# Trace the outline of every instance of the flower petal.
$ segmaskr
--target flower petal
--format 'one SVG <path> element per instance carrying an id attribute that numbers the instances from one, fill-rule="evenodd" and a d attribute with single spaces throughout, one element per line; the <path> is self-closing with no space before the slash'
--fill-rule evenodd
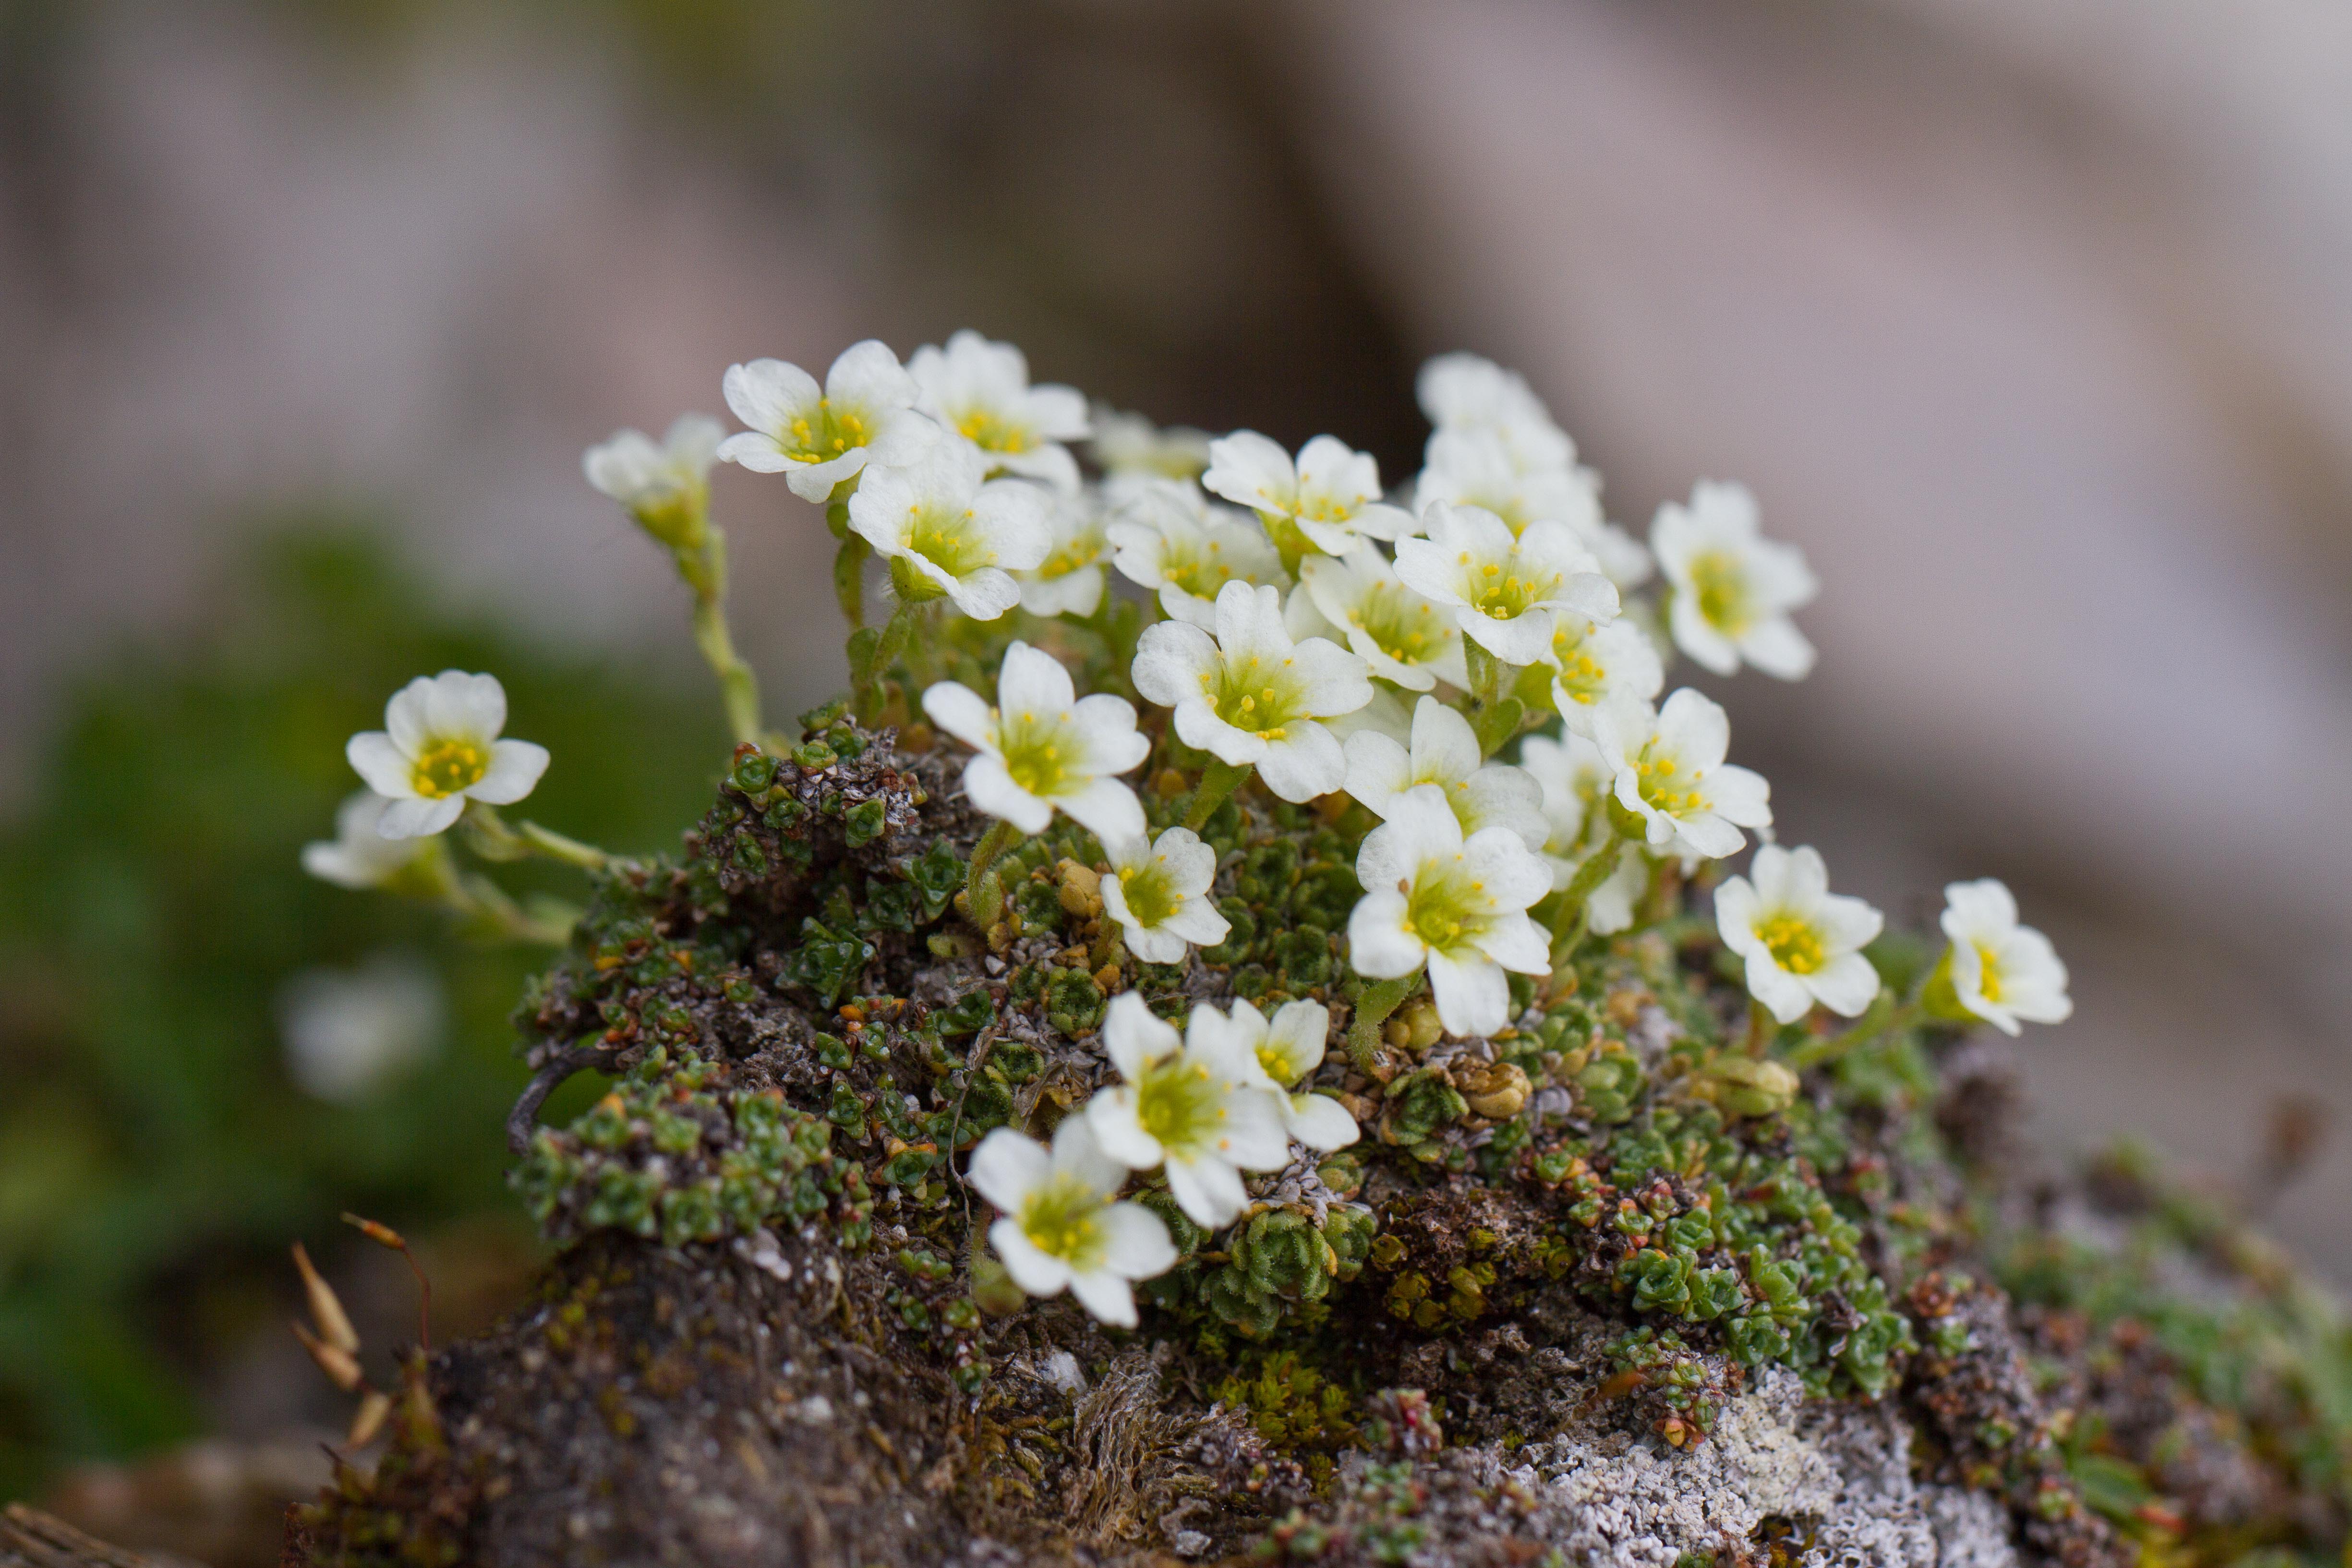
<path id="1" fill-rule="evenodd" d="M 509 805 L 529 796 L 551 763 L 551 755 L 547 749 L 531 742 L 504 738 L 492 743 L 488 767 L 483 776 L 463 793 L 490 805 Z"/>
<path id="2" fill-rule="evenodd" d="M 1013 1129 L 999 1127 L 984 1137 L 971 1156 L 967 1178 L 995 1206 L 1009 1213 L 1017 1209 L 1028 1194 L 1049 1179 L 1054 1161 L 1045 1147 Z"/>
<path id="3" fill-rule="evenodd" d="M 980 695 L 957 681 L 941 681 L 928 687 L 920 699 L 923 710 L 934 724 L 974 750 L 994 754 L 999 753 L 996 714 Z"/>
<path id="4" fill-rule="evenodd" d="M 1011 823 L 1027 835 L 1044 833 L 1052 822 L 1053 805 L 1015 783 L 1001 760 L 992 754 L 983 753 L 974 757 L 966 766 L 962 780 L 966 795 L 975 808 Z"/>
<path id="5" fill-rule="evenodd" d="M 1290 1136 L 1310 1148 L 1326 1152 L 1351 1145 L 1361 1138 L 1361 1128 L 1352 1114 L 1334 1098 L 1316 1092 L 1284 1096 L 1285 1121 Z"/>
<path id="6" fill-rule="evenodd" d="M 1407 900 L 1404 895 L 1390 887 L 1369 891 L 1355 906 L 1349 921 L 1349 963 L 1360 974 L 1374 978 L 1395 978 L 1420 970 L 1429 952 L 1423 941 L 1406 924 Z"/>
<path id="7" fill-rule="evenodd" d="M 415 795 L 410 762 L 391 735 L 383 731 L 365 731 L 352 735 L 346 744 L 347 760 L 369 788 L 378 795 L 395 800 Z"/>
<path id="8" fill-rule="evenodd" d="M 1508 1020 L 1508 983 L 1502 966 L 1481 956 L 1432 951 L 1429 954 L 1430 981 L 1441 1023 L 1448 1034 L 1459 1037 L 1489 1037 L 1505 1026 Z"/>

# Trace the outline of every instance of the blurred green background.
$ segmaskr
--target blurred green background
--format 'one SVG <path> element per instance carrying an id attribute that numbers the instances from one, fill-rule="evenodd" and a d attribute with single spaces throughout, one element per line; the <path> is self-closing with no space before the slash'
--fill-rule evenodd
<path id="1" fill-rule="evenodd" d="M 411 571 L 377 531 L 334 521 L 283 523 L 246 544 L 218 584 L 223 630 L 123 647 L 74 681 L 28 805 L 0 836 L 0 1081 L 11 1086 L 0 1112 L 0 1496 L 35 1492 L 60 1461 L 129 1455 L 194 1437 L 212 1425 L 221 1378 L 253 1335 L 283 1336 L 290 1239 L 305 1238 L 331 1269 L 357 1243 L 336 1221 L 349 1208 L 427 1237 L 470 1215 L 505 1216 L 503 1116 L 523 1079 L 508 1020 L 535 952 L 459 942 L 436 911 L 332 887 L 300 874 L 300 846 L 331 834 L 336 805 L 354 787 L 341 749 L 352 731 L 379 726 L 384 697 L 415 674 L 450 668 L 497 672 L 509 691 L 511 732 L 547 744 L 555 759 L 529 808 L 533 816 L 619 851 L 660 850 L 696 816 L 729 751 L 710 699 L 520 637 L 497 617 L 449 602 Z M 343 1104 L 305 1094 L 290 1073 L 278 1009 L 289 982 L 318 968 L 349 972 L 385 953 L 411 954 L 437 977 L 446 1022 L 436 1051 Z M 509 887 L 579 894 L 554 868 L 509 867 Z M 528 1258 L 528 1232 L 508 1223 L 503 1245 Z"/>

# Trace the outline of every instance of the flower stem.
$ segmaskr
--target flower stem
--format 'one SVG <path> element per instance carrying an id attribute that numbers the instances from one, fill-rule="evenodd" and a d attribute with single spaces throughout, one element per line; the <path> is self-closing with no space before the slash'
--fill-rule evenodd
<path id="1" fill-rule="evenodd" d="M 508 941 L 562 947 L 571 940 L 573 920 L 551 920 L 525 911 L 500 888 L 485 877 L 477 874 L 452 880 L 442 898 L 447 908 L 483 936 Z"/>
<path id="2" fill-rule="evenodd" d="M 1285 514 L 1260 511 L 1257 516 L 1277 551 L 1285 572 L 1295 578 L 1298 575 L 1300 563 L 1307 554 L 1316 552 L 1315 547 L 1294 519 Z"/>
<path id="3" fill-rule="evenodd" d="M 1418 970 L 1408 975 L 1380 981 L 1366 986 L 1355 1003 L 1355 1015 L 1347 1037 L 1347 1047 L 1357 1070 L 1370 1078 L 1374 1078 L 1382 1028 L 1390 1016 L 1421 986 L 1423 973 Z"/>
<path id="4" fill-rule="evenodd" d="M 1760 1058 L 1766 1056 L 1779 1026 L 1769 1010 L 1759 1001 L 1751 999 L 1747 1027 L 1742 1047 L 1749 1058 Z"/>
<path id="5" fill-rule="evenodd" d="M 901 602 L 873 643 L 861 668 L 852 668 L 853 686 L 860 716 L 870 719 L 879 704 L 881 684 L 887 671 L 906 649 L 921 611 L 914 603 Z"/>
<path id="6" fill-rule="evenodd" d="M 1468 716 L 1481 747 L 1482 757 L 1492 756 L 1516 737 L 1525 719 L 1526 706 L 1518 698 L 1505 694 L 1506 680 L 1514 667 L 1506 665 L 1474 639 L 1465 637 L 1464 648 L 1471 687 Z"/>
<path id="7" fill-rule="evenodd" d="M 840 486 L 826 506 L 826 521 L 829 529 L 840 542 L 834 567 L 834 580 L 837 601 L 847 622 L 853 631 L 865 626 L 863 579 L 863 565 L 873 551 L 865 537 L 850 530 L 846 491 L 854 488 L 854 479 Z"/>
<path id="8" fill-rule="evenodd" d="M 695 596 L 693 621 L 696 642 L 719 680 L 730 729 L 737 742 L 762 743 L 761 705 L 756 676 L 734 647 L 725 607 L 727 559 L 725 533 L 715 525 L 709 525 L 697 546 L 674 549 L 676 568 Z"/>
<path id="9" fill-rule="evenodd" d="M 1615 870 L 1624 845 L 1622 837 L 1613 837 L 1583 862 L 1561 896 L 1552 929 L 1551 963 L 1556 970 L 1571 957 L 1586 933 L 1591 897 Z"/>
<path id="10" fill-rule="evenodd" d="M 1212 756 L 1204 771 L 1202 782 L 1193 792 L 1183 823 L 1184 827 L 1198 833 L 1209 818 L 1255 770 L 1252 764 L 1237 764 Z"/>
<path id="11" fill-rule="evenodd" d="M 495 808 L 478 800 L 469 802 L 463 820 L 477 851 L 491 860 L 514 860 L 534 854 L 595 873 L 611 870 L 622 858 L 593 846 L 547 829 L 528 820 L 510 826 Z"/>
<path id="12" fill-rule="evenodd" d="M 1853 1051 L 1913 1022 L 1918 1011 L 1916 1004 L 1899 1004 L 1893 989 L 1882 986 L 1870 1006 L 1853 1026 L 1839 1034 L 1808 1040 L 1789 1052 L 1786 1065 L 1800 1072 L 1840 1059 Z"/>
<path id="13" fill-rule="evenodd" d="M 969 917 L 984 934 L 1002 919 L 1003 900 L 1001 882 L 992 869 L 1003 855 L 1020 841 L 1024 834 L 1013 823 L 1001 819 L 994 821 L 973 849 L 969 867 L 966 890 Z"/>

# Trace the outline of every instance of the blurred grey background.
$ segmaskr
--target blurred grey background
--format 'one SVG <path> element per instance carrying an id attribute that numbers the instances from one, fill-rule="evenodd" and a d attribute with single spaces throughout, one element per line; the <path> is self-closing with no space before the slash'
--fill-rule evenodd
<path id="1" fill-rule="evenodd" d="M 336 502 L 393 520 L 444 583 L 562 636 L 690 664 L 678 594 L 657 559 L 579 479 L 579 450 L 614 427 L 719 407 L 723 366 L 761 353 L 816 365 L 866 334 L 906 351 L 965 324 L 1024 344 L 1036 372 L 1173 423 L 1348 437 L 1402 479 L 1418 457 L 1411 372 L 1427 353 L 1464 346 L 1524 369 L 1607 479 L 1611 515 L 1637 527 L 1699 477 L 1744 479 L 1826 583 L 1803 622 L 1823 656 L 1808 683 L 1730 682 L 1736 754 L 1773 778 L 1784 839 L 1822 845 L 1840 883 L 1926 925 L 1950 876 L 2002 875 L 2074 967 L 2077 1017 L 2024 1041 L 2036 1126 L 2053 1149 L 2136 1131 L 2252 1197 L 2325 1270 L 2352 1270 L 2352 13 L 2337 0 L 1445 0 L 756 3 L 752 0 L 0 0 L 0 800 L 20 788 L 62 679 L 125 630 L 161 637 L 233 615 L 211 574 L 231 535 L 270 509 Z M 729 471 L 717 500 L 736 542 L 738 626 L 782 709 L 820 699 L 840 677 L 820 517 L 778 485 Z M 2290 1182 L 2263 1174 L 2266 1126 L 2296 1097 L 2326 1109 L 2340 1132 Z"/>

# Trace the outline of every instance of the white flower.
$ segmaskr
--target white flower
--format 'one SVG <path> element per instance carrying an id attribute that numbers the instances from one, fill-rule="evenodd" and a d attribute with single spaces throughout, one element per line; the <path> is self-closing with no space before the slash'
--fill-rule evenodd
<path id="1" fill-rule="evenodd" d="M 1242 430 L 1211 444 L 1211 464 L 1201 482 L 1208 490 L 1256 510 L 1273 531 L 1286 523 L 1294 525 L 1316 549 L 1330 556 L 1343 555 L 1366 538 L 1391 540 L 1412 528 L 1411 514 L 1382 501 L 1376 459 L 1329 436 L 1316 436 L 1301 449 L 1295 462 L 1280 445 L 1255 432 Z"/>
<path id="2" fill-rule="evenodd" d="M 1114 480 L 1136 479 L 1190 480 L 1201 474 L 1208 465 L 1211 438 L 1206 432 L 1185 426 L 1160 427 L 1144 416 L 1118 412 L 1099 402 L 1093 407 L 1090 450 L 1097 463 Z"/>
<path id="3" fill-rule="evenodd" d="M 1160 1218 L 1140 1204 L 1115 1200 L 1128 1172 L 1101 1151 L 1084 1115 L 1072 1114 L 1056 1126 L 1051 1152 L 1012 1128 L 995 1128 L 977 1146 L 969 1163 L 970 1182 L 1003 1214 L 988 1232 L 992 1245 L 1015 1283 L 1032 1297 L 1052 1297 L 1067 1288 L 1096 1319 L 1120 1327 L 1133 1327 L 1138 1319 L 1129 1282 L 1155 1277 L 1173 1266 L 1178 1256 Z"/>
<path id="4" fill-rule="evenodd" d="M 919 391 L 915 406 L 986 453 L 990 471 L 1020 474 L 1074 490 L 1079 482 L 1076 463 L 1062 442 L 1087 437 L 1091 429 L 1085 398 L 1071 387 L 1053 384 L 1031 386 L 1025 357 L 1013 344 L 990 342 L 968 328 L 952 334 L 944 350 L 927 345 L 918 349 L 907 366 Z"/>
<path id="5" fill-rule="evenodd" d="M 301 866 L 310 876 L 352 890 L 382 888 L 401 879 L 424 858 L 438 851 L 431 839 L 408 837 L 388 838 L 381 832 L 381 820 L 393 803 L 368 788 L 350 795 L 337 809 L 335 840 L 309 842 L 301 850 Z"/>
<path id="6" fill-rule="evenodd" d="M 318 1099 L 341 1105 L 358 1102 L 403 1068 L 431 1056 L 441 1043 L 446 1020 L 442 991 L 431 970 L 413 959 L 382 953 L 353 972 L 314 969 L 292 977 L 278 994 L 278 1010 L 289 1071 L 301 1089 Z"/>
<path id="7" fill-rule="evenodd" d="M 1100 606 L 1106 582 L 1102 562 L 1108 550 L 1100 494 L 1087 488 L 1057 493 L 1048 521 L 1052 540 L 1045 558 L 1036 568 L 1018 573 L 1022 608 L 1034 616 L 1092 616 Z"/>
<path id="8" fill-rule="evenodd" d="M 1602 708 L 1646 709 L 1662 689 L 1664 677 L 1663 662 L 1646 633 L 1624 617 L 1601 626 L 1572 613 L 1559 613 L 1554 617 L 1553 641 L 1545 659 L 1556 672 L 1551 686 L 1551 698 L 1570 732 L 1588 737 L 1593 733 L 1593 715 Z"/>
<path id="9" fill-rule="evenodd" d="M 1383 734 L 1360 731 L 1344 743 L 1348 760 L 1347 792 L 1384 820 L 1407 792 L 1423 785 L 1437 785 L 1466 834 L 1472 836 L 1489 826 L 1514 831 L 1530 849 L 1539 849 L 1549 837 L 1541 785 L 1528 773 L 1511 764 L 1484 763 L 1480 744 L 1466 718 L 1434 697 L 1423 696 L 1414 710 L 1409 747 Z"/>
<path id="10" fill-rule="evenodd" d="M 1209 630 L 1214 625 L 1213 603 L 1228 582 L 1286 586 L 1288 581 L 1274 546 L 1248 515 L 1209 504 L 1191 483 L 1160 480 L 1137 487 L 1108 522 L 1105 533 L 1115 550 L 1114 563 L 1130 580 L 1158 592 L 1164 614 Z"/>
<path id="11" fill-rule="evenodd" d="M 913 409 L 919 389 L 887 346 L 875 339 L 853 344 L 832 363 L 824 387 L 800 367 L 778 360 L 761 359 L 730 366 L 721 384 L 729 406 L 750 429 L 728 437 L 719 446 L 717 457 L 757 472 L 785 472 L 793 493 L 810 501 L 824 503 L 836 485 L 868 466 L 904 463 L 939 437 L 939 428 Z"/>
<path id="12" fill-rule="evenodd" d="M 969 444 L 940 442 L 909 465 L 871 468 L 848 502 L 850 526 L 893 563 L 893 579 L 902 596 L 917 600 L 945 595 L 964 614 L 977 620 L 993 620 L 1020 603 L 1022 591 L 1010 572 L 1035 568 L 1045 560 L 1052 542 L 1050 491 L 1020 480 L 984 480 L 985 459 Z"/>
<path id="13" fill-rule="evenodd" d="M 583 466 L 588 483 L 621 504 L 655 537 L 676 547 L 698 544 L 707 518 L 709 470 L 726 433 L 719 421 L 699 414 L 687 414 L 675 420 L 660 446 L 640 430 L 625 429 L 583 454 Z"/>
<path id="14" fill-rule="evenodd" d="M 1959 1007 L 2015 1037 L 2021 1021 L 2056 1025 L 2072 1015 L 2068 971 L 2046 936 L 2036 929 L 2019 925 L 2015 898 L 1999 879 L 1948 884 L 1940 926 L 1952 945 L 1943 963 Z"/>
<path id="15" fill-rule="evenodd" d="M 1215 637 L 1182 621 L 1160 622 L 1143 630 L 1133 667 L 1134 688 L 1143 698 L 1173 709 L 1175 729 L 1186 744 L 1212 752 L 1229 764 L 1254 764 L 1270 790 L 1285 801 L 1302 802 L 1340 788 L 1347 771 L 1341 743 L 1316 720 L 1363 708 L 1373 697 L 1363 659 L 1320 637 L 1294 642 L 1286 627 L 1278 590 L 1231 582 L 1215 604 Z"/>
<path id="16" fill-rule="evenodd" d="M 1123 928 L 1125 945 L 1140 961 L 1162 964 L 1181 963 L 1190 945 L 1212 946 L 1223 941 L 1232 929 L 1208 895 L 1216 869 L 1216 856 L 1192 830 L 1177 826 L 1162 831 L 1156 842 L 1148 842 L 1140 832 L 1133 837 L 1104 841 L 1112 874 L 1103 878 L 1099 888 L 1106 912 Z"/>
<path id="17" fill-rule="evenodd" d="M 1185 1214 L 1213 1230 L 1230 1223 L 1248 1202 L 1239 1172 L 1279 1169 L 1288 1159 L 1288 1141 L 1278 1109 L 1250 1078 L 1251 1060 L 1232 1041 L 1229 1031 L 1206 1025 L 1196 1008 L 1188 1039 L 1150 1012 L 1140 994 L 1130 990 L 1113 998 L 1103 1026 L 1103 1045 L 1125 1082 L 1097 1092 L 1084 1114 L 1106 1153 L 1133 1170 L 1149 1170 L 1164 1164 L 1171 1194 Z"/>
<path id="18" fill-rule="evenodd" d="M 1809 846 L 1791 850 L 1767 844 L 1757 850 L 1750 869 L 1753 880 L 1737 875 L 1727 879 L 1714 893 L 1718 930 L 1728 950 L 1744 957 L 1749 994 L 1784 1025 L 1801 1019 L 1816 1001 L 1843 1016 L 1857 1016 L 1867 1009 L 1881 987 L 1877 971 L 1859 950 L 1878 936 L 1884 925 L 1882 914 L 1861 899 L 1828 893 L 1828 876 L 1821 855 Z"/>
<path id="19" fill-rule="evenodd" d="M 495 676 L 447 670 L 434 678 L 417 677 L 388 700 L 385 711 L 386 731 L 356 733 L 347 744 L 347 760 L 372 790 L 390 802 L 379 819 L 378 831 L 388 839 L 437 834 L 456 822 L 471 798 L 490 805 L 509 805 L 528 796 L 550 763 L 550 753 L 536 743 L 499 738 L 507 716 L 506 696 Z"/>
<path id="20" fill-rule="evenodd" d="M 1477 507 L 1496 513 L 1516 533 L 1539 520 L 1559 522 L 1583 535 L 1603 527 L 1596 479 L 1589 470 L 1565 464 L 1529 467 L 1519 461 L 1504 434 L 1489 429 L 1439 430 L 1428 442 L 1423 468 L 1413 489 L 1415 503 L 1424 509 L 1435 502 Z"/>
<path id="21" fill-rule="evenodd" d="M 1728 741 L 1728 720 L 1721 707 L 1696 690 L 1681 688 L 1656 711 L 1603 710 L 1595 716 L 1595 741 L 1612 770 L 1613 798 L 1645 823 L 1645 840 L 1653 850 L 1712 858 L 1735 854 L 1745 842 L 1739 827 L 1762 827 L 1771 823 L 1768 782 L 1752 771 L 1725 763 Z"/>
<path id="22" fill-rule="evenodd" d="M 921 706 L 933 722 L 978 752 L 966 767 L 962 784 L 973 805 L 1033 835 L 1045 831 L 1057 807 L 1106 842 L 1139 837 L 1146 831 L 1143 811 L 1132 789 L 1114 777 L 1140 764 L 1150 744 L 1137 730 L 1134 708 L 1119 696 L 1097 693 L 1077 700 L 1069 673 L 1053 655 L 1017 640 L 1009 646 L 1001 666 L 994 708 L 960 682 L 940 682 L 925 689 Z"/>
<path id="23" fill-rule="evenodd" d="M 1596 744 L 1571 731 L 1562 742 L 1532 735 L 1521 741 L 1521 764 L 1541 785 L 1548 834 L 1541 853 L 1551 868 L 1553 890 L 1564 892 L 1588 860 L 1616 837 L 1605 811 L 1612 773 Z M 1647 888 L 1651 867 L 1646 856 L 1629 844 L 1621 850 L 1617 866 L 1587 898 L 1586 929 L 1599 936 L 1627 930 L 1633 922 L 1634 904 Z"/>
<path id="24" fill-rule="evenodd" d="M 1270 1021 L 1248 1000 L 1235 1000 L 1229 1019 L 1207 1005 L 1198 1005 L 1192 1016 L 1192 1029 L 1224 1033 L 1248 1068 L 1247 1081 L 1264 1090 L 1275 1104 L 1289 1136 L 1312 1150 L 1331 1151 L 1355 1143 L 1361 1131 L 1354 1117 L 1336 1099 L 1308 1091 L 1296 1091 L 1296 1086 L 1319 1068 L 1326 1055 L 1329 1026 L 1328 1009 L 1320 1003 L 1300 1000 L 1284 1004 Z"/>
<path id="25" fill-rule="evenodd" d="M 1300 563 L 1302 585 L 1320 616 L 1345 638 L 1349 647 L 1366 660 L 1374 675 L 1412 690 L 1427 691 L 1441 679 L 1460 689 L 1469 685 L 1459 631 L 1451 612 L 1404 584 L 1383 553 L 1367 542 L 1340 557 L 1313 556 Z"/>
<path id="26" fill-rule="evenodd" d="M 1424 363 L 1416 379 L 1417 399 L 1425 416 L 1439 432 L 1487 431 L 1500 437 L 1514 461 L 1523 468 L 1565 468 L 1573 463 L 1576 447 L 1522 376 L 1473 353 L 1455 353 L 1434 357 Z"/>
<path id="27" fill-rule="evenodd" d="M 1524 910 L 1549 891 L 1552 879 L 1543 862 L 1511 830 L 1489 827 L 1465 839 L 1459 821 L 1436 786 L 1421 784 L 1395 803 L 1386 823 L 1368 835 L 1360 852 L 1356 875 L 1366 891 L 1350 915 L 1350 965 L 1368 978 L 1408 975 L 1427 965 L 1441 1023 L 1455 1036 L 1490 1036 L 1509 1021 L 1508 986 L 1504 969 L 1536 974 L 1549 970 L 1548 942 Z"/>
<path id="28" fill-rule="evenodd" d="M 1597 561 L 1564 523 L 1537 521 L 1517 535 L 1488 510 L 1438 502 L 1423 515 L 1429 537 L 1399 542 L 1396 571 L 1404 583 L 1454 612 L 1460 629 L 1507 665 L 1527 666 L 1539 662 L 1552 646 L 1554 610 L 1569 610 L 1597 622 L 1612 621 L 1619 613 L 1618 591 L 1599 571 Z"/>
<path id="29" fill-rule="evenodd" d="M 1701 481 L 1687 507 L 1669 501 L 1660 508 L 1650 537 L 1662 571 L 1673 588 L 1668 621 L 1675 643 L 1698 664 L 1717 674 L 1731 674 L 1744 661 L 1783 680 L 1800 679 L 1810 671 L 1817 655 L 1787 613 L 1811 601 L 1819 585 L 1799 548 L 1760 537 L 1756 500 L 1744 485 Z"/>
<path id="30" fill-rule="evenodd" d="M 1412 714 L 1402 693 L 1375 679 L 1372 700 L 1360 709 L 1323 721 L 1326 728 L 1344 744 L 1356 733 L 1369 731 L 1385 735 L 1403 745 L 1411 745 Z"/>

